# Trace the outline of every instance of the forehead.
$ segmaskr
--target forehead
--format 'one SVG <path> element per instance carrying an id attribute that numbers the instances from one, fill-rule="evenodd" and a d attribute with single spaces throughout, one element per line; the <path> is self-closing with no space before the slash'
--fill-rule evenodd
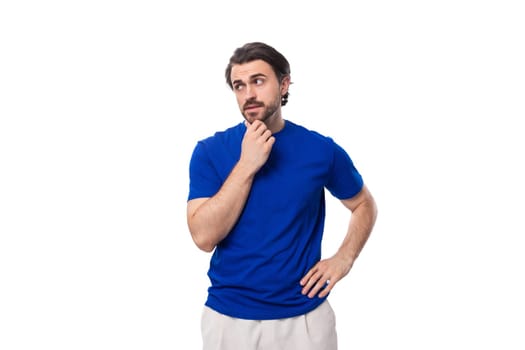
<path id="1" fill-rule="evenodd" d="M 233 65 L 231 72 L 231 81 L 246 81 L 250 79 L 250 77 L 256 76 L 261 74 L 268 77 L 275 77 L 275 74 L 270 64 L 262 60 L 256 60 L 245 63 Z"/>

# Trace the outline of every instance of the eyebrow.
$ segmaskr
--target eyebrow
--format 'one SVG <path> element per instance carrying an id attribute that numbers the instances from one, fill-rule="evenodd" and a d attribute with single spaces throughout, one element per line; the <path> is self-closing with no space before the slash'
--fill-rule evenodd
<path id="1" fill-rule="evenodd" d="M 249 80 L 253 80 L 260 77 L 265 77 L 266 79 L 266 75 L 261 73 L 257 73 L 252 75 L 249 77 Z M 233 81 L 232 80 L 232 85 L 239 84 L 237 83 L 242 83 L 242 80 L 238 79 Z"/>

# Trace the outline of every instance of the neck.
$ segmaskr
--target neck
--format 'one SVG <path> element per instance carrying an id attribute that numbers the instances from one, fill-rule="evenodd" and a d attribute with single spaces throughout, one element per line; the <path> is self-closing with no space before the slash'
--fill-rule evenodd
<path id="1" fill-rule="evenodd" d="M 273 133 L 277 133 L 283 129 L 285 125 L 285 121 L 282 117 L 281 112 L 280 110 L 277 110 L 272 116 L 268 118 L 264 121 L 269 130 Z"/>
<path id="2" fill-rule="evenodd" d="M 268 129 L 273 133 L 276 133 L 280 131 L 284 128 L 285 124 L 285 120 L 282 117 L 277 120 L 276 120 L 270 125 L 267 124 Z"/>

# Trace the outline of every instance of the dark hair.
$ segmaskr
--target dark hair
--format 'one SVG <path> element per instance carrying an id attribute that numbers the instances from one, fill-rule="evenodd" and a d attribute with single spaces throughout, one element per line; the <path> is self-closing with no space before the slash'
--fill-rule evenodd
<path id="1" fill-rule="evenodd" d="M 271 66 L 280 84 L 285 76 L 290 76 L 290 66 L 288 61 L 282 54 L 272 47 L 262 42 L 250 42 L 236 49 L 231 57 L 226 69 L 225 74 L 227 84 L 233 89 L 231 78 L 232 65 L 247 63 L 256 60 L 263 60 Z M 284 106 L 288 102 L 289 92 L 282 96 L 281 105 Z"/>

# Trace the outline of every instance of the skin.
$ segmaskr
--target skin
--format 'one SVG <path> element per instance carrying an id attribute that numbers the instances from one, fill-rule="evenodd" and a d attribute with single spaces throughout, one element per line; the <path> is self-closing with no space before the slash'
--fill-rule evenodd
<path id="1" fill-rule="evenodd" d="M 273 133 L 280 131 L 285 123 L 281 113 L 281 98 L 288 90 L 290 83 L 290 76 L 285 76 L 280 83 L 269 64 L 261 60 L 257 60 L 247 63 L 233 66 L 231 74 L 233 89 L 240 110 L 245 119 L 246 131 L 242 141 L 240 158 L 219 191 L 214 196 L 207 198 L 197 198 L 187 202 L 187 222 L 193 240 L 202 251 L 211 252 L 219 242 L 227 236 L 237 221 L 247 200 L 255 175 L 268 159 L 275 140 Z M 332 257 L 322 260 L 315 264 L 299 282 L 303 288 L 301 292 L 311 298 L 326 296 L 342 278 L 347 275 L 365 244 L 374 226 L 377 214 L 376 203 L 365 185 L 356 196 L 340 201 L 351 213 L 346 235 L 339 249 Z"/>

